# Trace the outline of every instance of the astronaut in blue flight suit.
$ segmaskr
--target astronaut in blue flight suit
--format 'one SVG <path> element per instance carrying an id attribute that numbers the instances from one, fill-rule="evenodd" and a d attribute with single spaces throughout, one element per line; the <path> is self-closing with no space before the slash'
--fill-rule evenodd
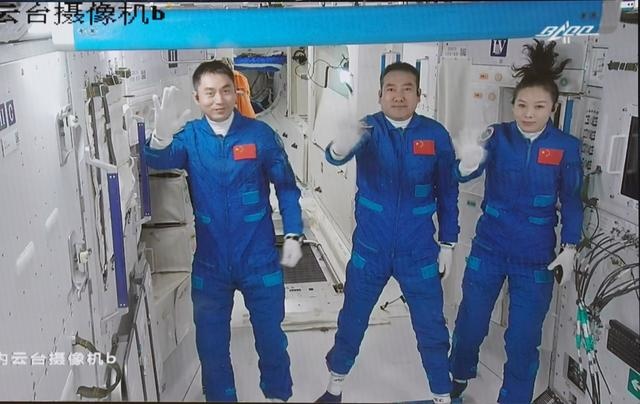
<path id="1" fill-rule="evenodd" d="M 353 365 L 366 330 L 371 312 L 389 278 L 393 276 L 399 283 L 408 305 L 424 368 L 436 403 L 448 403 L 451 386 L 448 365 L 449 336 L 443 313 L 443 297 L 441 278 L 451 266 L 453 244 L 458 238 L 458 187 L 453 174 L 455 154 L 448 132 L 439 122 L 414 113 L 419 101 L 418 73 L 412 65 L 398 62 L 388 66 L 381 75 L 379 101 L 382 111 L 364 118 L 360 130 L 342 132 L 326 149 L 326 160 L 335 165 L 343 165 L 355 156 L 357 163 L 356 226 L 352 239 L 352 256 L 347 266 L 343 308 L 339 314 L 334 346 L 326 356 L 330 379 L 326 392 L 318 402 L 340 402 L 344 378 Z M 437 212 L 440 246 L 434 239 L 435 228 L 431 215 Z"/>
<path id="2" fill-rule="evenodd" d="M 274 183 L 286 233 L 281 264 L 293 267 L 302 256 L 299 239 L 303 227 L 299 202 L 300 193 L 285 152 L 276 134 L 267 124 L 243 116 L 234 109 L 236 98 L 233 72 L 221 61 L 209 61 L 200 65 L 193 74 L 194 98 L 204 114 L 202 118 L 184 123 L 187 113 L 177 110 L 175 88 L 165 89 L 161 105 L 155 96 L 156 112 L 156 130 L 144 153 L 150 166 L 157 169 L 181 168 L 187 171 L 195 218 L 197 248 L 194 255 L 192 270 L 192 295 L 197 348 L 202 366 L 203 384 L 207 401 L 237 401 L 230 352 L 230 325 L 234 291 L 240 289 L 249 312 L 259 356 L 260 386 L 266 398 L 285 401 L 292 395 L 292 383 L 286 337 L 280 325 L 284 317 L 284 289 L 282 269 L 279 265 L 269 199 L 270 183 Z"/>
<path id="3" fill-rule="evenodd" d="M 539 361 L 538 347 L 541 343 L 542 327 L 552 297 L 554 270 L 561 266 L 561 285 L 571 278 L 575 246 L 580 240 L 583 215 L 580 191 L 583 176 L 578 139 L 555 128 L 550 120 L 558 98 L 558 87 L 553 80 L 558 78 L 568 60 L 555 66 L 554 42 L 546 44 L 536 41 L 536 45 L 525 45 L 531 63 L 514 70 L 521 79 L 516 87 L 512 101 L 515 121 L 490 126 L 479 138 L 478 143 L 461 149 L 460 160 L 456 172 L 460 181 L 465 182 L 486 173 L 483 213 L 478 222 L 463 281 L 463 297 L 456 321 L 452 342 L 451 369 L 454 380 L 453 397 L 459 397 L 467 384 L 467 380 L 476 376 L 479 348 L 488 331 L 491 313 L 504 281 L 508 277 L 510 304 L 505 342 L 507 361 L 504 366 L 503 384 L 498 397 L 498 403 L 531 403 Z M 559 199 L 562 222 L 561 236 L 562 252 L 556 257 L 554 252 L 556 245 L 555 227 L 558 222 L 556 203 Z"/>

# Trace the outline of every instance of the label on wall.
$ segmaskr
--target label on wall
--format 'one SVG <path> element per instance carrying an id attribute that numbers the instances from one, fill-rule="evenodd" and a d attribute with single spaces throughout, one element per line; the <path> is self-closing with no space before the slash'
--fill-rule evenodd
<path id="1" fill-rule="evenodd" d="M 4 129 L 8 126 L 6 112 L 4 103 L 0 103 L 0 130 Z"/>
<path id="2" fill-rule="evenodd" d="M 8 121 L 8 125 L 12 125 L 16 123 L 15 109 L 14 107 L 13 100 L 10 100 L 6 102 L 6 108 Z"/>
<path id="3" fill-rule="evenodd" d="M 491 56 L 496 57 L 506 57 L 507 51 L 508 39 L 492 39 L 491 42 L 491 48 L 490 52 Z"/>
<path id="4" fill-rule="evenodd" d="M 632 395 L 638 399 L 640 399 L 640 373 L 636 372 L 631 368 L 630 367 L 629 372 L 628 387 L 627 385 L 628 390 Z"/>

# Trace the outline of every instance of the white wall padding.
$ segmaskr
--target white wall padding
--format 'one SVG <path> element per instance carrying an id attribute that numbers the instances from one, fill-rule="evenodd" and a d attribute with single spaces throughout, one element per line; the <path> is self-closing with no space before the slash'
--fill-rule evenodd
<path id="1" fill-rule="evenodd" d="M 187 184 L 185 176 L 172 173 L 163 173 L 162 177 L 155 174 L 149 176 L 150 184 L 152 216 L 149 225 L 166 224 L 184 224 L 193 222 L 193 213 Z"/>
<path id="2" fill-rule="evenodd" d="M 190 283 L 190 278 L 188 274 L 172 273 L 164 273 L 162 274 L 153 274 L 151 284 L 150 314 L 154 345 L 156 364 L 162 364 L 175 349 L 177 345 L 176 336 L 176 293 L 181 284 L 186 283 Z M 163 371 L 159 371 L 159 380 Z"/>
<path id="3" fill-rule="evenodd" d="M 446 58 L 442 58 L 439 70 L 437 88 L 437 98 L 436 119 L 447 128 L 454 142 L 460 132 L 464 128 L 465 122 L 460 117 L 466 116 L 466 112 L 468 100 L 471 96 L 469 89 L 469 72 L 471 68 L 471 60 L 467 58 Z"/>
<path id="4" fill-rule="evenodd" d="M 191 278 L 187 277 L 177 288 L 175 294 L 175 326 L 176 342 L 179 346 L 183 339 L 187 336 L 191 329 L 195 327 L 193 320 L 193 306 L 191 296 Z"/>
<path id="5" fill-rule="evenodd" d="M 189 225 L 172 226 L 154 227 L 143 227 L 142 239 L 147 245 L 146 256 L 151 265 L 152 273 L 167 272 L 191 272 L 191 267 L 193 254 L 196 246 L 195 237 L 195 229 L 193 224 Z"/>

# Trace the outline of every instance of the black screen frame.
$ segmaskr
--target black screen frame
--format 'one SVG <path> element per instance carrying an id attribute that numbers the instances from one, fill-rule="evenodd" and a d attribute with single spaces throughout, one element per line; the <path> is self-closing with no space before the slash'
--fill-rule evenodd
<path id="1" fill-rule="evenodd" d="M 635 201 L 639 201 L 640 197 L 640 179 L 638 167 L 638 156 L 640 153 L 640 145 L 638 141 L 638 129 L 639 121 L 638 116 L 632 115 L 629 126 L 629 132 L 622 180 L 620 193 L 625 196 L 635 200 Z"/>

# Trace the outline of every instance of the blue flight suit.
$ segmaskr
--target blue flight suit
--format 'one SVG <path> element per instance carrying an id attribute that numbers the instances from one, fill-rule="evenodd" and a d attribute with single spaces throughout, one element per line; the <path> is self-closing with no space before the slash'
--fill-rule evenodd
<path id="1" fill-rule="evenodd" d="M 330 151 L 331 143 L 326 150 L 326 158 L 331 164 L 342 165 L 355 156 L 357 161 L 356 226 L 352 239 L 352 254 L 346 270 L 345 297 L 343 307 L 339 313 L 335 344 L 326 357 L 329 370 L 341 374 L 347 374 L 353 365 L 369 321 L 370 314 L 391 275 L 398 281 L 408 305 L 422 360 L 432 392 L 439 394 L 449 393 L 451 388 L 448 365 L 449 336 L 443 313 L 443 296 L 437 261 L 439 246 L 433 238 L 435 230 L 432 215 L 438 212 L 439 240 L 443 242 L 456 242 L 459 231 L 457 202 L 458 186 L 453 174 L 455 155 L 451 140 L 445 128 L 434 120 L 415 114 L 405 129 L 394 127 L 381 112 L 365 117 L 365 122 L 372 127 L 350 154 L 340 161 L 333 159 Z"/>
<path id="2" fill-rule="evenodd" d="M 188 122 L 182 131 L 175 135 L 169 147 L 158 151 L 146 145 L 145 152 L 149 166 L 158 169 L 186 169 L 194 211 L 197 247 L 192 265 L 192 295 L 197 348 L 202 365 L 203 381 L 207 401 L 237 401 L 234 379 L 229 349 L 230 339 L 230 325 L 234 291 L 240 289 L 249 312 L 259 356 L 260 386 L 266 397 L 286 400 L 292 395 L 292 383 L 286 337 L 280 326 L 284 316 L 284 290 L 283 275 L 275 245 L 275 237 L 269 198 L 271 181 L 275 186 L 285 233 L 302 234 L 301 209 L 299 203 L 300 193 L 292 170 L 277 134 L 266 123 L 244 117 L 235 109 L 232 123 L 226 136 L 215 135 L 205 117 Z"/>
<path id="3" fill-rule="evenodd" d="M 467 380 L 476 376 L 479 348 L 488 331 L 491 313 L 504 281 L 508 277 L 510 302 L 508 328 L 505 334 L 507 361 L 504 366 L 504 377 L 498 400 L 502 403 L 531 403 L 539 361 L 538 347 L 541 342 L 542 327 L 552 296 L 554 272 L 547 270 L 547 266 L 555 257 L 554 250 L 556 243 L 555 227 L 558 222 L 556 200 L 561 202 L 560 212 L 562 218 L 561 243 L 576 244 L 580 241 L 583 213 L 580 192 L 583 177 L 579 140 L 559 130 L 549 121 L 541 134 L 533 142 L 522 135 L 514 122 L 493 125 L 494 134 L 486 144 L 487 158 L 476 171 L 463 178 L 456 167 L 458 181 L 465 182 L 481 175 L 486 169 L 485 192 L 482 204 L 483 213 L 478 222 L 463 281 L 463 297 L 456 321 L 452 342 L 451 367 L 453 378 Z"/>

